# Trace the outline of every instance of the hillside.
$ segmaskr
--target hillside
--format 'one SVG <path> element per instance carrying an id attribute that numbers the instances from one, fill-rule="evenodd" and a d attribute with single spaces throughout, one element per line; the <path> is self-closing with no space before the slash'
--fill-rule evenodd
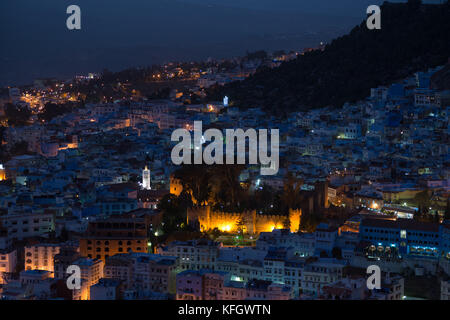
<path id="1" fill-rule="evenodd" d="M 431 79 L 431 85 L 433 89 L 442 90 L 450 90 L 450 57 L 449 60 L 446 66 L 442 69 L 434 74 Z"/>
<path id="2" fill-rule="evenodd" d="M 389 83 L 410 75 L 414 72 L 445 64 L 450 56 L 450 4 L 432 5 L 421 5 L 411 0 L 406 4 L 396 4 L 385 2 L 381 8 L 382 14 L 382 30 L 368 30 L 364 21 L 347 35 L 335 39 L 322 51 L 317 50 L 303 55 L 292 61 L 284 63 L 276 69 L 261 69 L 244 81 L 230 83 L 224 87 L 214 86 L 208 92 L 208 98 L 215 100 L 225 95 L 229 96 L 236 105 L 243 107 L 261 106 L 268 111 L 283 112 L 329 106 L 339 107 L 346 102 L 356 101 L 369 95 L 370 88 Z"/>

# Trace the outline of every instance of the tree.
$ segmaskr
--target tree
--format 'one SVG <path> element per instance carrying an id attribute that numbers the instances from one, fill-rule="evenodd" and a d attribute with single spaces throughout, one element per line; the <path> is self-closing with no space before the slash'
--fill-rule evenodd
<path id="1" fill-rule="evenodd" d="M 221 200 L 229 199 L 229 206 L 238 208 L 240 205 L 240 200 L 243 200 L 244 194 L 241 186 L 239 181 L 239 177 L 244 167 L 243 165 L 232 164 L 234 165 L 222 165 L 214 166 L 213 169 L 215 181 L 219 182 L 222 195 L 226 195 L 226 198 Z"/>
<path id="2" fill-rule="evenodd" d="M 39 119 L 47 121 L 51 121 L 52 119 L 56 117 L 67 113 L 71 111 L 72 109 L 69 105 L 65 104 L 58 104 L 52 103 L 48 102 L 50 103 L 46 103 L 44 107 L 42 112 L 38 115 Z"/>
<path id="3" fill-rule="evenodd" d="M 31 110 L 26 106 L 21 106 L 8 103 L 7 105 L 6 103 L 4 110 L 5 110 L 5 114 L 8 120 L 8 124 L 11 126 L 22 126 L 27 124 L 29 119 L 31 115 Z"/>
<path id="4" fill-rule="evenodd" d="M 447 198 L 447 202 L 446 209 L 444 215 L 444 220 L 450 220 L 450 198 Z"/>
<path id="5" fill-rule="evenodd" d="M 290 172 L 288 172 L 285 178 L 283 189 L 283 193 L 281 197 L 282 203 L 284 206 L 282 209 L 283 213 L 287 213 L 291 209 L 297 209 L 300 207 L 302 198 L 301 197 L 301 187 L 304 182 L 298 179 Z"/>
<path id="6" fill-rule="evenodd" d="M 210 197 L 211 191 L 210 174 L 205 165 L 186 165 L 181 168 L 175 172 L 175 177 L 180 180 L 184 190 L 190 194 L 193 202 L 200 206 L 206 204 Z"/>
<path id="7" fill-rule="evenodd" d="M 245 230 L 246 224 L 245 218 L 241 215 L 236 223 L 236 228 L 237 226 L 238 233 L 243 234 Z"/>
<path id="8" fill-rule="evenodd" d="M 321 218 L 315 215 L 302 215 L 300 223 L 300 229 L 304 230 L 307 232 L 314 232 L 314 231 L 319 223 L 321 222 Z"/>
<path id="9" fill-rule="evenodd" d="M 180 202 L 178 197 L 172 194 L 167 194 L 162 198 L 158 204 L 158 209 L 163 210 L 163 224 L 164 222 L 163 231 L 165 233 L 170 233 L 176 231 L 180 229 L 181 224 L 186 223 L 186 212 L 187 208 L 183 206 Z"/>
<path id="10" fill-rule="evenodd" d="M 440 216 L 438 212 L 436 211 L 434 214 L 433 219 L 435 223 L 440 223 Z"/>
<path id="11" fill-rule="evenodd" d="M 275 214 L 279 212 L 279 206 L 277 203 L 277 198 L 280 194 L 270 186 L 264 184 L 261 188 L 257 188 L 253 193 L 250 200 L 250 208 L 256 210 L 260 211 L 261 210 L 270 213 Z"/>
<path id="12" fill-rule="evenodd" d="M 10 152 L 13 155 L 22 155 L 27 153 L 28 151 L 28 143 L 25 141 L 21 141 L 17 142 L 11 147 Z"/>
<path id="13" fill-rule="evenodd" d="M 211 231 L 211 236 L 212 234 L 213 239 L 217 239 L 221 234 L 221 232 L 217 227 L 215 228 Z"/>
<path id="14" fill-rule="evenodd" d="M 431 203 L 430 198 L 429 191 L 430 190 L 426 189 L 420 192 L 415 195 L 414 200 L 417 205 L 420 208 L 418 209 L 422 208 L 422 214 L 424 214 L 424 215 L 428 212 L 428 208 L 429 208 Z"/>
<path id="15" fill-rule="evenodd" d="M 4 140 L 3 139 L 4 134 L 6 129 L 6 127 L 2 126 L 0 126 L 0 141 Z"/>
<path id="16" fill-rule="evenodd" d="M 418 209 L 416 213 L 414 214 L 413 219 L 417 221 L 422 221 L 424 218 L 424 211 L 422 205 L 418 205 Z"/>

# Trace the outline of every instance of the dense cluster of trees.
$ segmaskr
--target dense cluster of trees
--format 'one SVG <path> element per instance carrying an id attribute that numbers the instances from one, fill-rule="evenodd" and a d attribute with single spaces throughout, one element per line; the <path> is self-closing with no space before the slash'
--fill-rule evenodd
<path id="1" fill-rule="evenodd" d="M 18 141 L 20 142 L 16 142 L 11 148 L 10 147 L 9 154 L 17 156 L 18 155 L 22 155 L 27 153 L 28 151 L 28 143 L 25 141 Z"/>
<path id="2" fill-rule="evenodd" d="M 183 193 L 179 197 L 172 194 L 168 194 L 161 199 L 158 205 L 158 209 L 162 210 L 164 212 L 163 219 L 163 231 L 166 233 L 170 233 L 181 229 L 186 226 L 186 212 L 187 208 L 191 207 L 192 203 L 190 197 Z"/>
<path id="3" fill-rule="evenodd" d="M 5 112 L 5 116 L 8 122 L 8 126 L 23 126 L 28 124 L 32 113 L 31 109 L 27 106 L 22 105 L 18 104 L 7 103 L 4 108 Z M 38 115 L 39 120 L 49 121 L 58 116 L 66 114 L 71 112 L 74 108 L 83 106 L 79 103 L 71 103 L 57 104 L 49 102 L 45 104 L 43 109 Z"/>
<path id="4" fill-rule="evenodd" d="M 180 179 L 184 190 L 190 194 L 197 205 L 204 205 L 213 202 L 213 204 L 227 210 L 240 211 L 245 210 L 249 208 L 247 195 L 244 188 L 240 185 L 239 177 L 244 167 L 243 165 L 218 165 L 214 166 L 200 165 L 185 165 L 175 172 L 175 177 Z"/>
<path id="5" fill-rule="evenodd" d="M 446 207 L 444 214 L 444 219 L 446 220 L 450 220 L 450 198 L 447 198 L 447 202 Z"/>
<path id="6" fill-rule="evenodd" d="M 13 104 L 11 103 L 7 103 L 4 107 L 4 109 L 5 115 L 8 121 L 8 125 L 11 126 L 22 126 L 27 124 L 32 114 L 30 108 L 26 106 Z"/>
<path id="7" fill-rule="evenodd" d="M 41 120 L 50 121 L 54 118 L 71 112 L 75 106 L 75 104 L 70 103 L 60 104 L 50 103 L 50 102 L 45 104 L 43 110 L 38 114 L 38 118 Z"/>
<path id="8" fill-rule="evenodd" d="M 224 86 L 213 86 L 208 93 L 208 97 L 214 101 L 227 94 L 237 106 L 246 107 L 261 106 L 267 110 L 279 113 L 281 109 L 285 112 L 303 110 L 319 107 L 332 106 L 338 107 L 347 102 L 357 101 L 364 98 L 370 94 L 370 88 L 391 83 L 408 76 L 414 72 L 445 64 L 450 54 L 450 6 L 448 0 L 445 4 L 435 5 L 421 5 L 420 1 L 410 1 L 406 4 L 385 2 L 382 7 L 382 30 L 368 30 L 365 20 L 348 34 L 336 39 L 326 46 L 325 50 L 316 50 L 300 56 L 295 60 L 284 63 L 276 69 L 263 68 L 244 81 L 231 83 Z"/>
<path id="9" fill-rule="evenodd" d="M 434 213 L 430 212 L 431 207 L 432 203 L 431 199 L 433 194 L 432 190 L 426 189 L 416 194 L 413 200 L 418 209 L 417 213 L 414 215 L 414 219 L 418 221 L 439 223 L 441 216 L 436 212 Z M 444 219 L 450 219 L 450 206 L 449 208 L 450 203 L 448 198 L 446 208 L 444 212 Z"/>
<path id="10" fill-rule="evenodd" d="M 241 212 L 249 210 L 254 210 L 268 214 L 279 215 L 284 226 L 289 229 L 289 221 L 285 218 L 288 214 L 290 209 L 301 209 L 304 198 L 301 188 L 303 181 L 288 173 L 284 180 L 283 190 L 276 190 L 269 186 L 265 185 L 255 187 L 250 181 L 241 182 L 240 176 L 245 166 L 239 165 L 219 165 L 215 166 L 197 165 L 185 165 L 175 172 L 175 178 L 179 179 L 183 187 L 183 191 L 178 198 L 172 194 L 163 200 L 160 208 L 169 214 L 166 223 L 174 227 L 184 221 L 187 208 L 195 206 L 211 205 L 214 210 L 229 212 Z M 321 216 L 303 214 L 301 224 L 301 228 L 305 230 L 314 230 L 315 226 L 321 221 Z"/>

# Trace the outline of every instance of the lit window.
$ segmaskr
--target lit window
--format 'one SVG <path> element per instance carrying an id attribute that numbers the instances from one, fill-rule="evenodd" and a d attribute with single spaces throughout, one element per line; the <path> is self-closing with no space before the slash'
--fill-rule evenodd
<path id="1" fill-rule="evenodd" d="M 406 239 L 406 233 L 407 235 L 406 230 L 401 230 L 400 233 L 400 238 L 402 239 Z"/>

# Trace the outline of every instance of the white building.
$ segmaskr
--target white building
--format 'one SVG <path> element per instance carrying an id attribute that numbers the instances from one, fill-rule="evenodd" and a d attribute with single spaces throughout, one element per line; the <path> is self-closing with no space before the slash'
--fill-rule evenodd
<path id="1" fill-rule="evenodd" d="M 414 95 L 414 103 L 416 107 L 440 107 L 441 103 L 440 95 L 436 94 L 437 93 L 433 90 L 425 89 L 416 89 Z"/>
<path id="2" fill-rule="evenodd" d="M 47 244 L 43 243 L 41 244 L 37 244 L 25 247 L 25 270 L 45 270 L 54 273 L 54 256 L 60 252 L 60 244 Z"/>
<path id="3" fill-rule="evenodd" d="M 316 255 L 320 255 L 323 251 L 329 255 L 331 254 L 336 242 L 336 240 L 338 233 L 338 229 L 334 227 L 330 227 L 327 223 L 320 223 L 317 227 L 314 233 L 315 237 L 315 251 Z"/>
<path id="4" fill-rule="evenodd" d="M 8 237 L 11 239 L 24 240 L 22 239 L 33 237 L 41 237 L 55 230 L 54 218 L 53 214 L 49 213 L 16 213 L 5 215 L 0 217 L 0 224 L 8 230 Z"/>
<path id="5" fill-rule="evenodd" d="M 271 232 L 262 232 L 256 242 L 256 247 L 259 249 L 268 251 L 270 247 L 276 247 L 291 248 L 293 255 L 299 257 L 306 257 L 314 255 L 315 245 L 315 239 L 314 235 L 305 233 L 301 234 L 296 233 L 292 233 L 287 229 L 275 229 Z"/>
<path id="6" fill-rule="evenodd" d="M 158 248 L 158 253 L 164 256 L 168 256 L 179 257 L 180 269 L 183 270 L 195 270 L 208 269 L 215 270 L 217 259 L 219 255 L 219 250 L 222 246 L 221 243 L 203 239 L 199 240 L 192 240 L 183 242 L 181 241 L 174 241 L 163 247 Z"/>
<path id="7" fill-rule="evenodd" d="M 103 265 L 104 267 L 103 261 L 99 259 L 80 258 L 73 262 L 73 265 L 76 265 L 80 267 L 82 283 L 81 293 L 76 295 L 82 300 L 90 300 L 90 287 L 98 283 L 101 278 L 103 278 Z"/>
<path id="8" fill-rule="evenodd" d="M 388 89 L 387 87 L 380 87 L 376 88 L 371 88 L 371 98 L 378 101 L 384 101 L 387 99 Z"/>
<path id="9" fill-rule="evenodd" d="M 318 296 L 322 293 L 322 289 L 325 285 L 329 285 L 342 279 L 343 277 L 343 270 L 345 266 L 342 264 L 320 260 L 306 265 L 303 271 L 301 285 L 301 289 L 303 293 L 309 294 L 314 296 Z"/>
<path id="10" fill-rule="evenodd" d="M 120 281 L 114 279 L 110 279 L 102 278 L 98 283 L 90 287 L 90 300 L 118 300 Z"/>
<path id="11" fill-rule="evenodd" d="M 0 251 L 0 284 L 4 284 L 6 281 L 7 274 L 15 272 L 15 270 L 17 262 L 17 251 L 15 250 L 10 251 L 8 250 L 3 250 L 5 251 Z"/>
<path id="12" fill-rule="evenodd" d="M 450 300 L 450 280 L 444 281 L 446 280 L 442 280 L 441 283 L 441 300 Z"/>
<path id="13" fill-rule="evenodd" d="M 146 165 L 145 168 L 143 171 L 143 188 L 146 190 L 151 190 L 151 176 L 150 171 Z"/>
<path id="14" fill-rule="evenodd" d="M 385 279 L 382 279 L 381 290 L 374 289 L 371 293 L 369 299 L 374 300 L 402 300 L 404 296 L 404 278 L 398 275 L 392 276 L 391 277 L 388 272 Z"/>

